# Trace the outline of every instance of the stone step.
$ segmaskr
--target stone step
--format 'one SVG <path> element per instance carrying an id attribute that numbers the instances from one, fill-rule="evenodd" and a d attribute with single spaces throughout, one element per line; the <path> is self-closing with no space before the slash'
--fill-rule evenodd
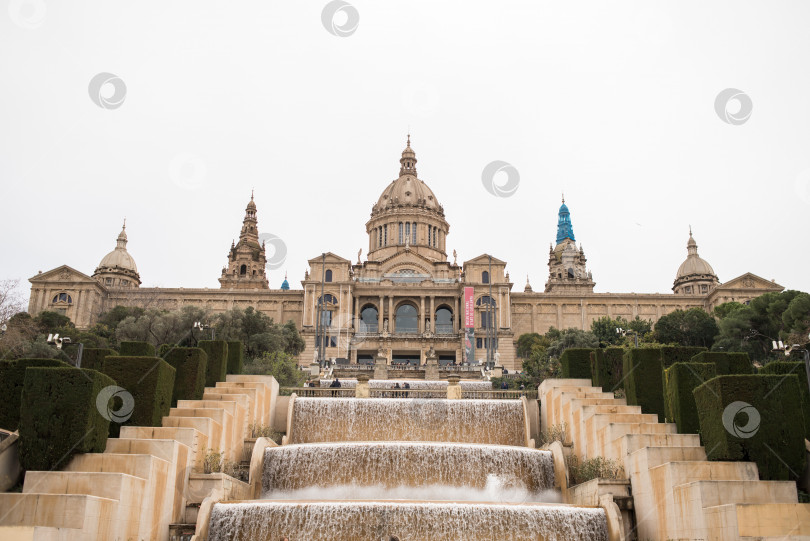
<path id="1" fill-rule="evenodd" d="M 233 398 L 229 400 L 179 400 L 177 404 L 177 409 L 204 409 L 209 408 L 214 409 L 221 408 L 225 410 L 232 416 L 233 422 L 232 428 L 233 432 L 232 439 L 241 441 L 248 436 L 248 425 L 246 408 Z"/>
<path id="2" fill-rule="evenodd" d="M 710 539 L 755 539 L 759 541 L 765 539 L 800 539 L 807 540 L 810 535 L 810 504 L 790 503 L 750 504 L 739 504 L 734 503 L 705 508 L 706 526 Z"/>
<path id="3" fill-rule="evenodd" d="M 87 453 L 74 456 L 63 471 L 92 472 L 107 472 L 122 473 L 148 480 L 157 471 L 168 472 L 168 463 L 164 460 L 148 454 L 138 454 Z"/>
<path id="4" fill-rule="evenodd" d="M 116 501 L 111 527 L 115 539 L 136 539 L 139 532 L 139 520 L 141 509 L 147 486 L 147 480 L 126 474 L 116 473 L 45 471 L 29 471 L 26 475 L 23 491 L 24 494 L 34 493 L 45 494 L 73 494 L 94 496 Z"/>
<path id="5" fill-rule="evenodd" d="M 671 423 L 609 423 L 596 433 L 596 437 L 586 443 L 587 457 L 598 456 L 608 456 L 611 451 L 611 443 L 627 434 L 677 434 L 677 428 L 675 424 Z"/>
<path id="6" fill-rule="evenodd" d="M 223 407 L 215 408 L 170 408 L 169 417 L 206 417 L 212 419 L 221 426 L 220 438 L 216 438 L 209 436 L 209 446 L 213 449 L 224 453 L 225 457 L 229 460 L 234 461 L 241 455 L 241 445 L 237 445 L 238 449 L 238 455 L 235 446 L 235 442 L 241 442 L 242 439 L 234 438 L 234 433 L 239 431 L 234 431 L 234 420 L 232 415 Z"/>
<path id="7" fill-rule="evenodd" d="M 120 439 L 156 439 L 161 440 L 168 439 L 172 439 L 186 445 L 191 451 L 193 457 L 193 464 L 202 467 L 202 463 L 207 449 L 207 437 L 204 433 L 194 428 L 180 427 L 152 427 L 122 426 L 120 432 Z"/>
<path id="8" fill-rule="evenodd" d="M 610 443 L 610 450 L 607 454 L 611 457 L 624 461 L 625 457 L 642 448 L 647 447 L 694 447 L 702 449 L 699 436 L 695 434 L 684 434 L 665 433 L 661 434 L 626 434 Z M 704 450 L 699 456 L 698 460 L 707 460 Z"/>
<path id="9" fill-rule="evenodd" d="M 217 393 L 210 389 L 203 394 L 202 401 L 233 401 L 243 408 L 245 412 L 246 425 L 253 424 L 256 412 L 254 401 L 248 395 L 243 393 L 239 394 L 235 393 Z"/>
<path id="10" fill-rule="evenodd" d="M 110 499 L 81 494 L 4 493 L 0 493 L 0 508 L 4 512 L 0 514 L 0 528 L 5 526 L 59 528 L 59 539 L 74 540 L 87 540 L 106 539 L 115 540 L 112 524 L 117 502 Z M 39 537 L 39 532 L 35 530 L 35 540 Z"/>
<path id="11" fill-rule="evenodd" d="M 590 458 L 597 456 L 603 456 L 609 449 L 608 443 L 600 439 L 599 435 L 601 430 L 607 426 L 613 424 L 653 425 L 658 423 L 658 418 L 656 414 L 631 413 L 594 413 L 588 419 L 583 422 L 581 437 L 583 439 L 582 454 Z"/>
<path id="12" fill-rule="evenodd" d="M 590 404 L 577 407 L 580 399 L 571 401 L 572 408 L 572 413 L 570 423 L 569 435 L 574 446 L 574 452 L 579 456 L 585 455 L 587 451 L 587 442 L 589 437 L 591 437 L 587 431 L 587 420 L 591 418 L 594 414 L 642 414 L 641 406 L 629 406 L 621 404 Z M 591 402 L 588 398 L 586 401 Z"/>
<path id="13" fill-rule="evenodd" d="M 227 400 L 232 399 L 245 400 L 248 413 L 249 423 L 257 423 L 257 419 L 261 416 L 258 408 L 259 404 L 258 398 L 260 391 L 252 388 L 238 387 L 218 387 L 206 389 L 203 395 L 203 400 Z"/>

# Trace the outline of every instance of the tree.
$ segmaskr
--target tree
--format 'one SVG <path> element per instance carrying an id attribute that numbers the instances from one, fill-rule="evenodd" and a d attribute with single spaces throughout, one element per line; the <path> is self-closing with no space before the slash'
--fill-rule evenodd
<path id="1" fill-rule="evenodd" d="M 65 315 L 51 311 L 42 311 L 34 317 L 34 320 L 41 332 L 46 334 L 59 332 L 60 329 L 69 328 L 74 328 L 70 318 Z"/>
<path id="2" fill-rule="evenodd" d="M 566 348 L 595 348 L 599 346 L 599 339 L 591 332 L 573 328 L 570 328 L 563 331 L 557 331 L 553 334 L 558 337 L 553 340 L 547 350 L 549 356 L 558 359 Z"/>
<path id="3" fill-rule="evenodd" d="M 730 301 L 719 305 L 714 309 L 712 314 L 718 321 L 724 319 L 732 313 L 738 310 L 745 308 L 746 305 L 735 301 Z"/>
<path id="4" fill-rule="evenodd" d="M 0 325 L 6 323 L 14 314 L 25 311 L 25 304 L 19 289 L 19 279 L 8 279 L 6 280 L 0 280 Z"/>
<path id="5" fill-rule="evenodd" d="M 695 307 L 687 310 L 676 310 L 660 318 L 655 324 L 654 335 L 655 340 L 660 343 L 673 343 L 685 346 L 696 346 L 711 347 L 718 332 L 718 326 L 715 320 L 701 308 Z"/>
<path id="6" fill-rule="evenodd" d="M 534 345 L 539 344 L 543 342 L 543 336 L 538 333 L 533 332 L 531 333 L 525 333 L 520 336 L 517 341 L 517 346 L 516 353 L 518 357 L 524 358 L 528 358 Z"/>
<path id="7" fill-rule="evenodd" d="M 276 379 L 281 387 L 300 387 L 306 379 L 306 374 L 299 369 L 296 359 L 291 355 L 282 351 L 275 351 L 273 352 L 265 352 L 261 356 L 253 358 L 247 361 L 244 366 L 243 373 L 247 374 L 270 375 Z"/>

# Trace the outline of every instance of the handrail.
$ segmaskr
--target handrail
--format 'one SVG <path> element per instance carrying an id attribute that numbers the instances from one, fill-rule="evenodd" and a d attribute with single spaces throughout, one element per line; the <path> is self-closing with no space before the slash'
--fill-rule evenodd
<path id="1" fill-rule="evenodd" d="M 536 390 L 503 390 L 499 389 L 489 390 L 470 390 L 462 388 L 462 399 L 471 399 L 517 400 L 524 396 L 529 400 L 537 399 L 538 395 Z M 389 389 L 371 388 L 368 395 L 372 398 L 447 398 L 447 392 L 443 389 Z M 293 393 L 298 397 L 317 398 L 339 398 L 356 397 L 356 388 L 343 387 L 339 388 L 323 387 L 283 387 L 283 391 Z"/>

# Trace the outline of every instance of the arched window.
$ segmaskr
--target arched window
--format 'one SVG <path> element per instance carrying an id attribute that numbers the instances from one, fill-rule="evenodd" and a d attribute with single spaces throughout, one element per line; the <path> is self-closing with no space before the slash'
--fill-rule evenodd
<path id="1" fill-rule="evenodd" d="M 403 222 L 399 222 L 398 227 L 399 225 L 398 229 L 399 237 L 398 235 L 399 240 L 398 244 L 404 244 L 404 226 Z"/>
<path id="2" fill-rule="evenodd" d="M 417 310 L 413 305 L 407 304 L 401 304 L 396 310 L 395 331 L 398 333 L 414 333 L 418 332 L 418 325 Z"/>
<path id="3" fill-rule="evenodd" d="M 573 279 L 575 277 L 574 270 L 573 268 L 568 268 L 567 273 L 567 275 L 569 279 Z"/>
<path id="4" fill-rule="evenodd" d="M 242 264 L 240 268 L 240 275 L 244 276 L 247 272 L 247 268 L 245 264 Z"/>
<path id="5" fill-rule="evenodd" d="M 431 246 L 431 236 L 432 228 L 433 227 L 429 226 L 427 228 L 427 245 L 430 246 Z"/>
<path id="6" fill-rule="evenodd" d="M 58 302 L 71 304 L 72 302 L 72 298 L 69 294 L 65 293 L 60 293 L 53 297 L 52 303 L 58 303 Z"/>
<path id="7" fill-rule="evenodd" d="M 378 332 L 378 311 L 376 307 L 368 305 L 362 309 L 360 318 L 359 327 L 356 332 L 363 333 L 374 333 Z"/>
<path id="8" fill-rule="evenodd" d="M 256 275 L 256 271 L 254 268 L 252 271 L 252 275 L 254 276 Z"/>
<path id="9" fill-rule="evenodd" d="M 337 305 L 337 299 L 334 295 L 330 294 L 326 294 L 318 299 L 318 305 L 326 305 L 326 309 L 329 309 Z"/>
<path id="10" fill-rule="evenodd" d="M 489 296 L 485 295 L 481 297 L 476 301 L 476 305 L 480 306 L 483 305 L 485 306 L 489 304 L 489 305 L 496 306 L 496 303 L 494 299 Z"/>
<path id="11" fill-rule="evenodd" d="M 447 307 L 444 306 L 437 309 L 435 315 L 435 332 L 438 334 L 451 334 L 453 331 L 453 315 L 451 310 Z"/>
<path id="12" fill-rule="evenodd" d="M 488 271 L 483 271 L 482 274 L 482 283 L 484 284 L 488 284 L 490 283 L 490 279 Z"/>
<path id="13" fill-rule="evenodd" d="M 332 270 L 326 270 L 325 275 L 325 282 L 332 282 Z"/>

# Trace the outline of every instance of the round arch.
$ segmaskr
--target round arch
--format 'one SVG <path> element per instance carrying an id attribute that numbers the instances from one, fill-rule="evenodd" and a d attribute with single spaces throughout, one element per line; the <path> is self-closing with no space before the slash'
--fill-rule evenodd
<path id="1" fill-rule="evenodd" d="M 419 318 L 418 308 L 411 302 L 407 301 L 403 301 L 395 308 L 395 332 L 400 333 L 417 333 L 419 328 L 418 324 Z"/>

